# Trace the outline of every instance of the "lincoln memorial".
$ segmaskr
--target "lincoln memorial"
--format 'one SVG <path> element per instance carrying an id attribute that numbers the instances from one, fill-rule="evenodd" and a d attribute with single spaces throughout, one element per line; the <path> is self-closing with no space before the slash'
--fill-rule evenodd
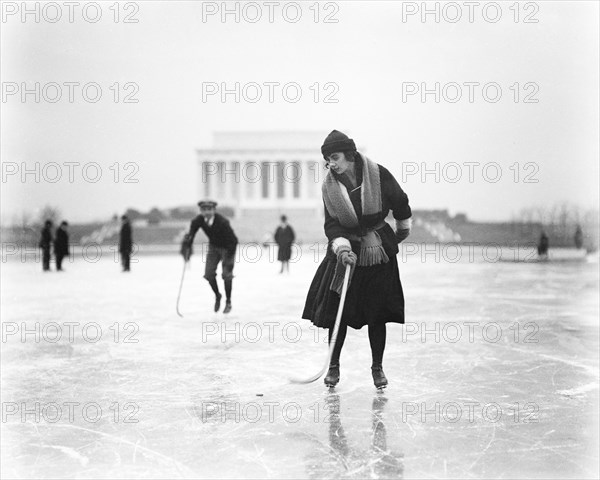
<path id="1" fill-rule="evenodd" d="M 320 152 L 320 146 L 327 133 L 317 132 L 218 132 L 214 133 L 212 149 L 197 149 L 197 159 L 199 166 L 199 197 L 215 198 L 221 205 L 233 208 L 236 216 L 243 215 L 252 210 L 275 209 L 289 212 L 295 210 L 311 210 L 322 215 L 321 183 L 326 172 Z"/>
<path id="2" fill-rule="evenodd" d="M 233 211 L 233 219 L 240 229 L 261 228 L 269 232 L 277 222 L 281 214 L 286 214 L 293 223 L 311 223 L 305 227 L 310 230 L 316 229 L 314 234 L 323 230 L 323 206 L 321 194 L 321 185 L 326 173 L 320 147 L 328 132 L 271 132 L 267 131 L 245 132 L 214 132 L 212 148 L 197 149 L 199 198 L 214 198 L 221 207 L 230 207 Z"/>

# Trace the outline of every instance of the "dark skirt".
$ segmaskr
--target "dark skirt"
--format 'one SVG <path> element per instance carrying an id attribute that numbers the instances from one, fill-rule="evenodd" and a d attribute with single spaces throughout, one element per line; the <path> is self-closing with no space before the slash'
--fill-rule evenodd
<path id="1" fill-rule="evenodd" d="M 289 261 L 291 257 L 291 244 L 279 244 L 278 255 L 278 261 Z"/>
<path id="2" fill-rule="evenodd" d="M 404 323 L 404 297 L 399 275 L 399 269 L 395 254 L 388 263 L 365 267 L 355 267 L 347 293 L 342 318 L 342 322 L 355 329 L 359 329 L 366 325 L 377 325 L 389 322 Z M 340 299 L 340 295 L 330 289 L 331 282 L 335 269 L 337 259 L 335 255 L 329 252 L 318 268 L 310 287 L 303 312 L 302 318 L 311 320 L 314 325 L 325 328 L 330 328 L 334 326 Z"/>

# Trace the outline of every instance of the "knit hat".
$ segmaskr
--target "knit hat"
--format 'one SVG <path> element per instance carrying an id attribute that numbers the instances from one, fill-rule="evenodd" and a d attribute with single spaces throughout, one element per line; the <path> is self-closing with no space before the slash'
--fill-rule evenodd
<path id="1" fill-rule="evenodd" d="M 321 148 L 321 151 L 325 160 L 330 155 L 335 152 L 341 152 L 351 150 L 356 150 L 356 147 L 354 141 L 344 134 L 334 129 L 326 138 Z"/>

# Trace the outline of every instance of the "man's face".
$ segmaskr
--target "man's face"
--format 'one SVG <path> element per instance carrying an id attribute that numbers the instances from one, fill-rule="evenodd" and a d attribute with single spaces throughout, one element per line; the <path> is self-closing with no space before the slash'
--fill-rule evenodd
<path id="1" fill-rule="evenodd" d="M 215 213 L 215 207 L 205 205 L 205 206 L 200 207 L 201 215 L 203 215 L 206 220 L 209 220 L 214 217 Z"/>

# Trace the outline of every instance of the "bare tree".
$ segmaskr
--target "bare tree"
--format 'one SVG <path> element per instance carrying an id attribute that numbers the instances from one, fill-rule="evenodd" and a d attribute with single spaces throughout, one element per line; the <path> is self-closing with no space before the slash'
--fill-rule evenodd
<path id="1" fill-rule="evenodd" d="M 51 220 L 55 224 L 57 224 L 61 217 L 61 213 L 59 208 L 48 204 L 41 209 L 37 220 L 39 224 L 43 224 L 47 220 Z"/>

